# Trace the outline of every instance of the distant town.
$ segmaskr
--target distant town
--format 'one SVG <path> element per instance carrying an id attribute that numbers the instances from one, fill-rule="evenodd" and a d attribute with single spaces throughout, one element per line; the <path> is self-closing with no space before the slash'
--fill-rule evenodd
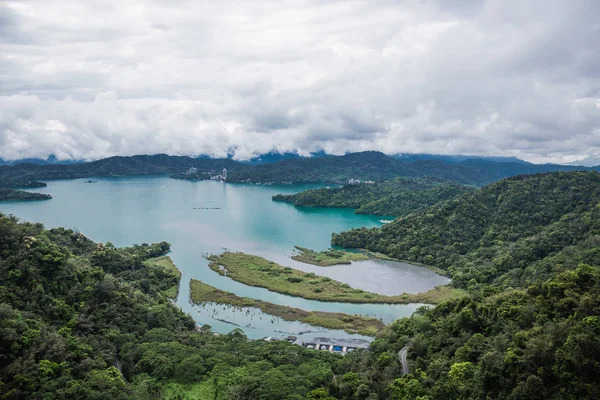
<path id="1" fill-rule="evenodd" d="M 211 170 L 207 172 L 202 173 L 204 174 L 211 175 L 209 180 L 218 181 L 226 181 L 227 179 L 227 169 L 223 167 L 221 174 L 217 174 L 217 170 Z M 184 173 L 187 175 L 198 175 L 198 169 L 195 167 L 191 167 Z"/>

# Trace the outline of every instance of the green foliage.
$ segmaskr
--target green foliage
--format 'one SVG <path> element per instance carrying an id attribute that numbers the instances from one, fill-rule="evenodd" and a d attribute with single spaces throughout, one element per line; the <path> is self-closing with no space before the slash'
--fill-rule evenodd
<path id="1" fill-rule="evenodd" d="M 447 200 L 474 189 L 437 178 L 395 178 L 395 179 L 373 183 L 349 184 L 334 188 L 323 188 L 310 190 L 291 195 L 274 195 L 272 200 L 290 202 L 297 206 L 354 208 L 356 213 L 401 216 L 431 205 L 443 200 Z"/>
<path id="2" fill-rule="evenodd" d="M 504 288 L 520 287 L 549 278 L 556 271 L 576 267 L 579 262 L 590 262 L 597 253 L 596 246 L 600 232 L 600 175 L 594 172 L 574 172 L 523 176 L 508 179 L 398 219 L 380 228 L 358 229 L 333 235 L 332 244 L 349 248 L 363 248 L 399 259 L 431 265 L 447 271 L 456 286 L 472 290 L 484 290 L 488 284 Z M 572 253 L 580 255 L 579 259 L 569 257 Z"/>
<path id="3" fill-rule="evenodd" d="M 123 157 L 117 156 L 86 163 L 37 165 L 24 163 L 11 166 L 0 166 L 0 187 L 17 188 L 46 186 L 38 180 L 85 178 L 103 176 L 144 175 L 172 174 L 172 178 L 191 180 L 208 179 L 226 167 L 228 171 L 228 182 L 276 183 L 307 183 L 324 182 L 341 183 L 352 179 L 381 181 L 400 177 L 434 177 L 469 185 L 484 185 L 507 177 L 521 174 L 557 171 L 589 170 L 584 167 L 503 162 L 499 163 L 482 160 L 469 160 L 447 163 L 435 160 L 402 161 L 376 151 L 367 151 L 339 156 L 332 156 L 290 159 L 258 165 L 252 165 L 228 159 L 217 159 L 170 156 L 164 154 Z M 190 167 L 198 169 L 196 174 L 186 174 Z"/>
<path id="4" fill-rule="evenodd" d="M 323 252 L 319 252 L 306 248 L 295 246 L 298 253 L 292 256 L 294 260 L 310 264 L 321 266 L 329 266 L 343 264 L 349 264 L 353 261 L 357 261 L 368 260 L 370 257 L 366 254 L 358 252 L 350 252 L 337 249 L 329 249 Z"/>
<path id="5" fill-rule="evenodd" d="M 168 242 L 118 249 L 110 244 L 96 244 L 77 232 L 64 229 L 45 230 L 41 224 L 19 223 L 16 218 L 0 216 L 0 397 L 7 399 L 35 398 L 100 399 L 114 400 L 129 399 L 190 398 L 210 393 L 210 399 L 268 398 L 297 399 L 331 381 L 333 375 L 331 369 L 340 357 L 329 353 L 311 351 L 283 342 L 248 341 L 239 330 L 218 337 L 208 330 L 196 331 L 194 321 L 174 306 L 167 294 L 178 277 L 170 260 L 163 256 L 169 249 Z"/>
<path id="6" fill-rule="evenodd" d="M 352 231 L 333 238 L 401 258 L 430 263 L 449 271 L 455 282 L 466 289 L 469 295 L 445 302 L 433 308 L 421 307 L 412 317 L 399 319 L 378 335 L 368 350 L 358 350 L 341 357 L 331 353 L 308 350 L 283 342 L 248 341 L 241 330 L 215 336 L 209 329 L 195 330 L 193 320 L 174 307 L 168 295 L 176 276 L 163 257 L 169 249 L 168 242 L 118 249 L 109 243 L 96 244 L 75 231 L 61 229 L 45 230 L 41 224 L 20 223 L 13 217 L 0 216 L 0 397 L 8 399 L 33 398 L 104 399 L 209 398 L 219 400 L 246 399 L 420 399 L 600 399 L 600 177 L 594 173 L 571 173 L 512 178 L 401 218 L 381 229 Z M 343 289 L 357 296 L 372 295 L 288 269 L 260 258 L 236 253 L 212 258 L 211 266 L 226 265 L 228 272 L 252 283 L 267 281 L 285 291 L 290 286 L 321 296 Z M 407 345 L 410 373 L 403 376 L 397 353 Z M 292 284 L 286 279 L 296 275 L 304 280 Z M 312 289 L 325 288 L 317 294 Z"/>
<path id="7" fill-rule="evenodd" d="M 461 299 L 448 302 L 428 310 L 422 310 L 412 317 L 398 320 L 372 344 L 370 353 L 360 353 L 357 358 L 347 357 L 337 372 L 341 374 L 351 371 L 358 374 L 360 381 L 367 382 L 371 393 L 385 393 L 389 399 L 444 398 L 471 399 L 560 399 L 564 398 L 591 399 L 600 397 L 600 388 L 597 384 L 600 377 L 600 268 L 583 264 L 574 270 L 561 273 L 544 282 L 533 285 L 524 291 L 509 291 L 484 298 Z M 411 373 L 399 378 L 399 363 L 381 362 L 392 357 L 406 344 L 410 344 L 408 355 L 411 363 Z M 337 393 L 343 393 L 345 386 L 338 382 Z"/>
<path id="8" fill-rule="evenodd" d="M 53 198 L 47 194 L 36 193 L 6 188 L 0 188 L 0 201 L 19 201 L 42 200 L 47 200 Z"/>

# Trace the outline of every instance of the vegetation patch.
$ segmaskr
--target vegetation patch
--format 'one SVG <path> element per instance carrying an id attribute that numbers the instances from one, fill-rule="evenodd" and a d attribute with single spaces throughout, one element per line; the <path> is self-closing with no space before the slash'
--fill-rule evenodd
<path id="1" fill-rule="evenodd" d="M 362 248 L 411 263 L 437 267 L 446 271 L 455 286 L 473 290 L 482 290 L 489 284 L 502 288 L 526 287 L 533 282 L 540 282 L 551 277 L 555 272 L 565 269 L 563 264 L 551 264 L 546 260 L 572 246 L 590 239 L 599 232 L 595 223 L 600 217 L 600 174 L 593 172 L 555 172 L 546 174 L 513 177 L 461 196 L 453 200 L 439 203 L 429 208 L 399 218 L 379 228 L 360 228 L 332 235 L 332 245 L 347 248 Z"/>
<path id="2" fill-rule="evenodd" d="M 0 201 L 28 201 L 43 200 L 47 200 L 52 198 L 50 195 L 46 194 L 30 192 L 19 190 L 7 188 L 0 188 Z"/>
<path id="3" fill-rule="evenodd" d="M 463 289 L 454 287 L 451 285 L 441 285 L 443 286 L 438 286 L 426 292 L 411 294 L 404 294 L 400 296 L 410 303 L 439 304 L 450 300 L 468 296 L 468 292 Z"/>
<path id="4" fill-rule="evenodd" d="M 367 254 L 334 249 L 330 249 L 325 251 L 319 252 L 306 248 L 295 246 L 299 253 L 292 256 L 292 259 L 309 264 L 323 266 L 323 267 L 341 264 L 349 264 L 353 261 L 361 261 L 370 259 Z"/>
<path id="5" fill-rule="evenodd" d="M 272 291 L 313 300 L 355 303 L 396 303 L 405 304 L 413 302 L 408 295 L 386 296 L 355 289 L 344 283 L 325 277 L 282 266 L 258 256 L 237 252 L 226 252 L 218 256 L 214 255 L 209 258 L 209 265 L 214 271 L 247 285 L 265 288 Z M 227 274 L 223 270 L 220 266 L 225 267 Z M 448 295 L 455 292 L 447 292 Z M 437 296 L 431 296 L 432 300 Z"/>
<path id="6" fill-rule="evenodd" d="M 182 400 L 215 399 L 215 385 L 209 381 L 204 381 L 204 382 L 189 384 L 185 384 L 177 382 L 170 382 L 164 385 L 162 389 L 163 400 Z"/>
<path id="7" fill-rule="evenodd" d="M 374 336 L 385 326 L 380 320 L 376 319 L 342 313 L 338 313 L 317 311 L 308 311 L 245 297 L 241 297 L 229 292 L 221 290 L 197 280 L 193 279 L 190 282 L 190 297 L 193 303 L 200 304 L 207 302 L 211 302 L 239 307 L 251 307 L 258 308 L 263 312 L 267 314 L 276 316 L 288 321 L 300 321 L 311 325 L 320 326 L 331 329 L 339 329 L 344 330 L 349 333 L 357 333 L 370 336 Z"/>
<path id="8" fill-rule="evenodd" d="M 172 283 L 164 292 L 167 297 L 171 299 L 176 299 L 178 294 L 180 278 L 181 278 L 181 272 L 177 268 L 169 256 L 162 256 L 158 257 L 152 258 L 144 262 L 147 267 L 162 275 L 165 275 L 165 278 Z"/>
<path id="9" fill-rule="evenodd" d="M 297 206 L 349 208 L 354 209 L 356 214 L 371 214 L 391 216 L 401 216 L 432 205 L 440 201 L 451 199 L 461 194 L 474 190 L 474 188 L 440 179 L 428 177 L 422 178 L 399 177 L 389 180 L 355 184 L 346 184 L 340 187 L 312 189 L 291 195 L 276 194 L 272 199 L 276 201 L 288 202 Z"/>

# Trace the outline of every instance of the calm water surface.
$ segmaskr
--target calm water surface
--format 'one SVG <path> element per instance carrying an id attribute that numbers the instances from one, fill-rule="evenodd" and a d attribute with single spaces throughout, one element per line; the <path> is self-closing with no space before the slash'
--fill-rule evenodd
<path id="1" fill-rule="evenodd" d="M 361 289 L 384 294 L 397 294 L 427 290 L 448 280 L 426 269 L 401 263 L 373 260 L 325 268 L 300 263 L 290 259 L 295 244 L 321 251 L 329 247 L 331 233 L 363 226 L 368 227 L 381 226 L 378 216 L 356 215 L 349 209 L 298 209 L 288 204 L 270 201 L 275 193 L 295 193 L 312 186 L 271 186 L 228 184 L 217 182 L 190 182 L 160 177 L 95 178 L 95 183 L 86 183 L 87 179 L 49 182 L 48 187 L 34 190 L 54 196 L 50 201 L 0 203 L 0 211 L 28 221 L 44 223 L 48 227 L 64 226 L 78 230 L 94 240 L 124 246 L 165 240 L 172 244 L 171 258 L 182 272 L 181 287 L 177 305 L 192 315 L 198 323 L 209 323 L 217 332 L 227 332 L 239 326 L 252 338 L 293 334 L 307 340 L 317 336 L 364 339 L 359 335 L 350 335 L 340 331 L 317 328 L 300 323 L 283 321 L 253 309 L 243 309 L 209 304 L 199 307 L 189 303 L 189 279 L 194 278 L 236 294 L 309 310 L 336 311 L 377 317 L 387 323 L 412 313 L 419 305 L 346 304 L 313 301 L 274 293 L 264 289 L 246 286 L 219 275 L 208 268 L 204 253 L 219 253 L 227 249 L 260 255 L 284 265 L 328 276 Z"/>

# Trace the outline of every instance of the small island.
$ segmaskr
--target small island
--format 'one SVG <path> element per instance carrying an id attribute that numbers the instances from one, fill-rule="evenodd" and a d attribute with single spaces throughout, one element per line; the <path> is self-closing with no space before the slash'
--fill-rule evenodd
<path id="1" fill-rule="evenodd" d="M 0 201 L 27 201 L 48 200 L 52 198 L 52 196 L 47 194 L 37 193 L 7 188 L 0 188 Z"/>
<path id="2" fill-rule="evenodd" d="M 384 328 L 384 324 L 378 319 L 342 313 L 315 311 L 307 311 L 300 309 L 259 300 L 246 297 L 241 297 L 229 292 L 221 290 L 195 279 L 190 280 L 190 298 L 193 304 L 199 304 L 210 302 L 238 307 L 252 307 L 257 308 L 266 314 L 276 316 L 288 321 L 299 321 L 310 325 L 319 326 L 331 329 L 340 329 L 350 333 L 357 333 L 368 336 L 375 336 L 380 330 Z"/>
<path id="3" fill-rule="evenodd" d="M 451 299 L 464 296 L 466 292 L 451 285 L 439 286 L 424 293 L 395 295 L 391 296 L 381 295 L 353 288 L 349 285 L 329 278 L 283 266 L 260 257 L 239 252 L 226 252 L 220 255 L 209 256 L 209 267 L 216 272 L 246 285 L 265 288 L 274 292 L 313 300 L 337 302 L 360 303 L 387 303 L 392 304 L 425 303 L 434 304 Z"/>
<path id="4" fill-rule="evenodd" d="M 353 261 L 362 261 L 367 260 L 370 258 L 366 253 L 345 251 L 336 249 L 331 249 L 321 252 L 317 252 L 311 249 L 298 246 L 294 246 L 299 253 L 293 255 L 291 258 L 297 261 L 305 263 L 324 267 L 342 264 L 349 264 Z"/>

